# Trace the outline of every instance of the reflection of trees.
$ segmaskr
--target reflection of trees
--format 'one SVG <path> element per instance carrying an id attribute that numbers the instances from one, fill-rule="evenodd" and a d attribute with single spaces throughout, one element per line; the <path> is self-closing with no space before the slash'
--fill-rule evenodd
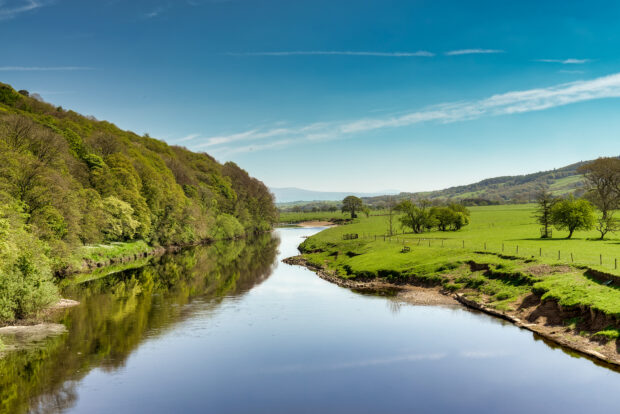
<path id="1" fill-rule="evenodd" d="M 123 365 L 132 351 L 138 347 L 147 333 L 151 336 L 160 334 L 193 314 L 184 305 L 199 297 L 215 308 L 225 296 L 241 295 L 268 278 L 275 262 L 278 241 L 268 234 L 246 242 L 218 243 L 210 246 L 193 248 L 174 254 L 163 256 L 151 265 L 122 272 L 66 289 L 65 295 L 80 301 L 81 305 L 65 312 L 61 319 L 68 329 L 68 333 L 47 340 L 44 346 L 9 354 L 0 360 L 0 411 L 13 413 L 26 412 L 30 407 L 38 412 L 58 412 L 73 405 L 75 397 L 74 384 L 95 367 L 113 370 Z"/>

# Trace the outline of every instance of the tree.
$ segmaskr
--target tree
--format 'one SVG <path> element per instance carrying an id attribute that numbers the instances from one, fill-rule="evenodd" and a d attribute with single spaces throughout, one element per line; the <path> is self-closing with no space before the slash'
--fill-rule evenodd
<path id="1" fill-rule="evenodd" d="M 536 195 L 538 206 L 535 211 L 534 217 L 536 218 L 538 223 L 542 226 L 541 238 L 550 238 L 549 229 L 552 224 L 552 209 L 557 199 L 557 198 L 552 195 L 547 186 L 541 186 Z"/>
<path id="2" fill-rule="evenodd" d="M 103 207 L 105 215 L 105 224 L 102 230 L 108 240 L 128 240 L 133 238 L 140 223 L 132 217 L 134 212 L 131 205 L 113 196 L 103 199 Z"/>
<path id="3" fill-rule="evenodd" d="M 618 230 L 618 225 L 617 221 L 613 216 L 615 211 L 620 205 L 620 165 L 620 159 L 616 158 L 600 158 L 579 168 L 579 172 L 583 174 L 585 179 L 586 193 L 587 199 L 592 202 L 601 213 L 597 221 L 596 228 L 601 235 L 602 240 L 608 232 L 612 232 Z"/>
<path id="4" fill-rule="evenodd" d="M 402 226 L 411 228 L 414 233 L 421 233 L 434 225 L 434 218 L 430 210 L 427 203 L 423 201 L 420 207 L 409 200 L 404 200 L 395 207 L 396 211 L 402 212 L 403 216 L 399 219 Z"/>
<path id="5" fill-rule="evenodd" d="M 348 196 L 343 199 L 342 212 L 348 212 L 351 214 L 351 218 L 357 218 L 357 213 L 355 212 L 361 211 L 363 207 L 363 203 L 361 199 L 357 197 L 353 196 Z"/>
<path id="6" fill-rule="evenodd" d="M 569 234 L 567 238 L 570 239 L 575 231 L 580 230 L 589 230 L 594 226 L 595 222 L 594 210 L 591 203 L 584 199 L 576 199 L 571 196 L 570 198 L 561 200 L 555 203 L 552 208 L 551 213 L 552 221 L 556 227 L 561 230 L 568 230 Z"/>
<path id="7" fill-rule="evenodd" d="M 386 207 L 388 211 L 388 233 L 391 237 L 394 233 L 393 228 L 393 222 L 394 214 L 396 211 L 396 203 L 393 197 L 392 196 L 388 196 L 388 201 L 387 199 Z"/>

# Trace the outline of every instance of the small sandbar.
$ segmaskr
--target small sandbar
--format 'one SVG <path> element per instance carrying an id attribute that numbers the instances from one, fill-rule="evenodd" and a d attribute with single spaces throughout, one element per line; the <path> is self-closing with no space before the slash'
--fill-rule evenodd
<path id="1" fill-rule="evenodd" d="M 296 223 L 296 226 L 301 227 L 307 227 L 305 228 L 312 227 L 320 227 L 335 226 L 335 224 L 331 222 L 327 221 L 322 221 L 315 220 L 311 221 L 307 221 Z"/>

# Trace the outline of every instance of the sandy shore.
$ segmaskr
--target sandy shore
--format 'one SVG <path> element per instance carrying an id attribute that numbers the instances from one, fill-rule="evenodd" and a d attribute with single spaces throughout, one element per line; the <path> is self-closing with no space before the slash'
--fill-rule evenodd
<path id="1" fill-rule="evenodd" d="M 307 228 L 310 227 L 323 227 L 334 226 L 335 224 L 331 222 L 327 221 L 320 221 L 317 220 L 313 221 L 306 221 L 298 223 L 296 223 L 296 226 L 301 227 Z"/>

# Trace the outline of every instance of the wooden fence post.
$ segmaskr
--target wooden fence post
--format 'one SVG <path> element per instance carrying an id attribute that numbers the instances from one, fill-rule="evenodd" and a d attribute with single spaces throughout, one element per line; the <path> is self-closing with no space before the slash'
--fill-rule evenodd
<path id="1" fill-rule="evenodd" d="M 562 251 L 558 250 L 558 260 L 561 260 L 561 252 Z"/>
<path id="2" fill-rule="evenodd" d="M 485 241 L 484 246 L 484 250 L 487 250 L 487 244 Z"/>
<path id="3" fill-rule="evenodd" d="M 602 253 L 601 255 L 600 253 L 600 265 L 604 264 L 603 263 Z"/>
<path id="4" fill-rule="evenodd" d="M 571 252 L 570 256 L 571 254 L 571 262 L 574 262 L 573 253 Z"/>
<path id="5" fill-rule="evenodd" d="M 539 248 L 539 257 L 542 257 L 542 248 Z"/>
<path id="6" fill-rule="evenodd" d="M 516 249 L 516 253 L 518 256 L 519 251 L 519 247 L 517 244 Z"/>

